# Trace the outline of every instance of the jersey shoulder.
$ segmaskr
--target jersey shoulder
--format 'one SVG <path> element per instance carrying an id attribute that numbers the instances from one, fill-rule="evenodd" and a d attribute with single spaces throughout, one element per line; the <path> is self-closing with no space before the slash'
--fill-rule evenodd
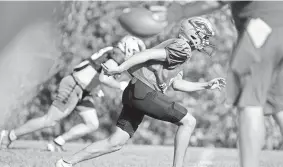
<path id="1" fill-rule="evenodd" d="M 186 61 L 191 58 L 192 53 L 191 52 L 191 48 L 187 41 L 186 41 L 182 39 L 177 38 L 177 39 L 172 40 L 172 42 L 165 47 L 166 52 L 167 56 L 168 68 L 174 68 L 181 64 L 182 64 Z"/>

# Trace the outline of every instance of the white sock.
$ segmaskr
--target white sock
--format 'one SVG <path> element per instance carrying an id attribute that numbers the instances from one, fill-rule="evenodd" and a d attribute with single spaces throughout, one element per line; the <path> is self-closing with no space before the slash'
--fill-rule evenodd
<path id="1" fill-rule="evenodd" d="M 12 142 L 13 141 L 17 139 L 17 137 L 14 130 L 11 130 L 9 134 L 9 138 Z"/>
<path id="2" fill-rule="evenodd" d="M 62 146 L 67 142 L 61 137 L 63 136 L 58 136 L 58 137 L 54 139 L 54 142 L 59 145 Z"/>

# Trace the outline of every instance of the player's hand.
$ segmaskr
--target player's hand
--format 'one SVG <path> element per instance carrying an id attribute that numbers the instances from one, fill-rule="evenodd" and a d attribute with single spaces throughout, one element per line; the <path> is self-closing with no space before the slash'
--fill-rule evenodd
<path id="1" fill-rule="evenodd" d="M 123 73 L 122 72 L 119 67 L 120 66 L 111 66 L 107 67 L 103 62 L 101 65 L 103 70 L 105 74 L 106 75 L 111 76 L 119 74 Z"/>
<path id="2" fill-rule="evenodd" d="M 212 79 L 212 80 L 208 82 L 208 89 L 213 89 L 211 90 L 215 89 L 219 89 L 217 90 L 222 91 L 220 90 L 226 86 L 226 80 L 223 78 L 214 78 L 216 79 Z"/>

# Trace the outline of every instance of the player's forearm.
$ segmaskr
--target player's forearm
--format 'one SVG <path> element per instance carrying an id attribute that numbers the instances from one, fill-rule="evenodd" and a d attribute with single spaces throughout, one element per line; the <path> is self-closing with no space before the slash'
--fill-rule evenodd
<path id="1" fill-rule="evenodd" d="M 97 52 L 92 55 L 91 58 L 92 60 L 96 60 L 97 59 L 103 55 L 107 52 L 114 49 L 113 48 L 112 46 L 108 46 L 110 47 L 106 47 L 102 49 L 101 49 Z"/>
<path id="2" fill-rule="evenodd" d="M 173 83 L 173 88 L 178 91 L 187 92 L 199 91 L 200 90 L 208 89 L 209 85 L 209 83 L 207 82 L 202 82 L 204 83 L 198 82 L 191 82 L 183 80 L 178 80 Z"/>
<path id="3" fill-rule="evenodd" d="M 119 71 L 123 72 L 135 66 L 146 62 L 150 60 L 152 60 L 165 61 L 166 57 L 166 53 L 164 49 L 150 49 L 143 52 L 138 53 L 131 57 L 126 61 L 119 66 Z"/>

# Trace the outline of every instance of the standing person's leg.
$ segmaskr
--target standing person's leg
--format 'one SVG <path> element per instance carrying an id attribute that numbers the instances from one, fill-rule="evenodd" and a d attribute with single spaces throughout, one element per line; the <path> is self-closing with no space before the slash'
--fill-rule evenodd
<path id="1" fill-rule="evenodd" d="M 2 136 L 0 142 L 0 144 L 6 146 L 10 145 L 12 141 L 16 140 L 18 137 L 47 127 L 51 127 L 56 125 L 56 123 L 71 113 L 74 109 L 76 105 L 80 98 L 82 91 L 68 75 L 67 77 L 63 78 L 59 86 L 58 95 L 49 109 L 47 114 L 41 117 L 30 120 L 26 123 L 19 127 L 10 131 L 6 131 L 6 135 L 5 133 L 4 135 L 5 131 L 2 131 Z"/>
<path id="2" fill-rule="evenodd" d="M 269 36 L 264 45 L 260 48 L 255 48 L 255 47 L 251 38 L 247 32 L 243 32 L 233 56 L 231 63 L 231 70 L 230 77 L 228 80 L 227 88 L 229 96 L 227 97 L 233 98 L 234 105 L 238 106 L 239 112 L 239 146 L 241 165 L 243 167 L 259 167 L 259 155 L 265 140 L 264 113 L 263 108 L 266 104 L 273 84 L 273 78 L 275 70 L 282 59 L 282 56 L 278 52 L 276 37 L 277 32 L 274 32 Z"/>
<path id="3" fill-rule="evenodd" d="M 263 111 L 261 107 L 246 107 L 239 110 L 239 142 L 241 165 L 243 167 L 258 167 L 259 165 L 259 158 L 260 152 L 264 143 L 265 135 L 264 116 Z"/>
<path id="4" fill-rule="evenodd" d="M 272 69 L 268 68 L 260 70 L 260 63 L 251 67 L 252 69 L 250 76 L 241 76 L 242 89 L 237 104 L 238 108 L 239 120 L 238 124 L 239 128 L 239 149 L 241 164 L 242 167 L 258 167 L 259 163 L 260 153 L 265 141 L 265 133 L 264 114 L 263 107 L 266 102 L 267 93 L 269 89 L 271 83 Z M 266 65 L 270 67 L 272 66 Z"/>

